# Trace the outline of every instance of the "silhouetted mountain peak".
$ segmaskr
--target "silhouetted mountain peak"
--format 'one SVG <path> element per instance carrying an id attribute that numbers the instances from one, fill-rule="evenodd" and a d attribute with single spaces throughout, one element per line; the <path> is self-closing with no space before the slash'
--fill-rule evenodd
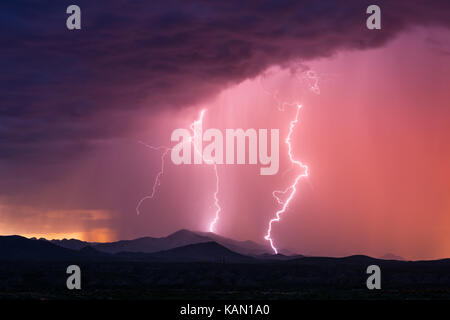
<path id="1" fill-rule="evenodd" d="M 195 233 L 196 232 L 186 229 L 181 229 L 177 231 L 176 231 L 171 234 L 168 235 L 168 237 L 173 236 L 180 236 L 191 235 Z"/>
<path id="2" fill-rule="evenodd" d="M 180 241 L 188 241 L 194 239 L 208 241 L 208 238 L 202 235 L 201 235 L 197 232 L 185 229 L 181 229 L 165 237 L 167 239 L 176 239 Z"/>
<path id="3" fill-rule="evenodd" d="M 395 260 L 402 261 L 406 260 L 404 258 L 391 253 L 389 253 L 384 255 L 383 256 L 379 258 L 385 260 Z"/>
<path id="4" fill-rule="evenodd" d="M 0 260 L 60 260 L 69 259 L 74 257 L 78 257 L 78 253 L 68 249 L 53 244 L 46 240 L 33 240 L 15 235 L 13 236 L 0 236 Z"/>
<path id="5" fill-rule="evenodd" d="M 129 240 L 121 240 L 113 242 L 103 243 L 91 243 L 75 239 L 50 240 L 50 242 L 61 247 L 78 251 L 88 246 L 92 246 L 97 251 L 108 253 L 119 253 L 123 252 L 138 253 L 152 253 L 171 249 L 188 245 L 209 242 L 213 241 L 234 252 L 244 255 L 252 256 L 256 257 L 263 254 L 272 254 L 272 250 L 267 244 L 263 245 L 250 240 L 241 241 L 232 239 L 210 232 L 193 231 L 186 229 L 181 229 L 165 237 L 155 238 L 157 237 L 145 237 Z M 280 251 L 284 254 L 286 252 Z"/>
<path id="6" fill-rule="evenodd" d="M 220 244 L 233 251 L 241 254 L 255 256 L 260 255 L 266 253 L 272 253 L 272 249 L 267 245 L 263 245 L 250 240 L 240 241 L 229 238 L 210 232 L 195 232 L 198 234 L 206 237 Z"/>
<path id="7" fill-rule="evenodd" d="M 236 253 L 221 245 L 213 241 L 208 241 L 210 242 L 197 243 L 171 249 L 151 254 L 151 256 L 157 259 L 190 262 L 221 262 L 225 263 L 250 262 L 256 261 L 253 258 Z"/>
<path id="8" fill-rule="evenodd" d="M 9 241 L 14 240 L 24 240 L 28 239 L 22 236 L 16 235 L 9 235 L 7 236 L 2 236 L 0 237 L 1 239 Z"/>
<path id="9" fill-rule="evenodd" d="M 83 248 L 78 251 L 85 254 L 101 254 L 101 252 L 100 252 L 92 247 L 93 246 L 87 246 Z"/>
<path id="10" fill-rule="evenodd" d="M 95 244 L 83 241 L 76 239 L 65 239 L 65 238 L 61 240 L 55 239 L 48 241 L 56 245 L 69 249 L 76 250 L 80 250 L 85 247 L 91 245 Z"/>

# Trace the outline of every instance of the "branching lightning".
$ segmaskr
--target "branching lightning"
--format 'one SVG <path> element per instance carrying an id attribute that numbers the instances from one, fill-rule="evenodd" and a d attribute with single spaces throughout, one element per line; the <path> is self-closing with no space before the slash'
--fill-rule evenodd
<path id="1" fill-rule="evenodd" d="M 202 153 L 199 149 L 195 142 L 196 138 L 200 133 L 201 136 L 201 131 L 195 129 L 199 127 L 202 128 L 204 113 L 205 115 L 206 110 L 202 109 L 200 113 L 199 119 L 192 122 L 190 127 L 193 133 L 190 137 L 188 141 L 193 145 L 195 152 L 200 155 L 203 161 L 208 165 L 212 165 L 214 170 L 216 182 L 215 187 L 215 191 L 213 195 L 214 201 L 214 205 L 216 209 L 215 214 L 213 219 L 209 225 L 209 232 L 215 232 L 215 226 L 218 221 L 222 209 L 219 203 L 218 192 L 219 194 L 219 178 L 217 164 L 211 159 L 205 159 Z M 164 173 L 165 161 L 166 155 L 173 149 L 165 146 L 160 146 L 156 147 L 140 142 L 140 143 L 153 150 L 164 150 L 161 156 L 161 165 L 160 170 L 156 175 L 151 194 L 144 197 L 138 202 L 136 209 L 137 214 L 140 215 L 140 207 L 144 201 L 149 199 L 153 199 L 156 193 L 158 187 L 161 183 L 161 178 Z"/>
<path id="2" fill-rule="evenodd" d="M 274 241 L 271 234 L 272 230 L 272 224 L 275 222 L 279 222 L 283 213 L 287 210 L 288 206 L 295 194 L 297 190 L 297 185 L 300 179 L 308 176 L 308 167 L 301 162 L 295 159 L 292 153 L 291 136 L 297 122 L 298 124 L 301 105 L 297 105 L 297 107 L 295 119 L 290 122 L 289 131 L 285 141 L 288 147 L 288 153 L 289 159 L 292 164 L 302 169 L 303 173 L 299 174 L 295 179 L 291 185 L 284 190 L 281 191 L 277 190 L 272 193 L 274 198 L 277 200 L 278 204 L 282 206 L 275 214 L 275 218 L 270 220 L 267 232 L 265 239 L 270 242 L 271 247 L 276 254 L 278 253 L 278 249 L 274 246 Z M 286 200 L 283 200 L 281 196 L 287 195 Z"/>
<path id="3" fill-rule="evenodd" d="M 213 166 L 216 178 L 216 188 L 214 194 L 214 204 L 216 208 L 216 210 L 214 218 L 210 224 L 209 227 L 209 231 L 211 232 L 215 232 L 215 226 L 218 221 L 221 210 L 222 210 L 220 206 L 218 197 L 219 189 L 219 177 L 216 163 L 214 163 Z"/>
<path id="4" fill-rule="evenodd" d="M 209 232 L 215 232 L 215 226 L 219 218 L 220 213 L 222 209 L 221 208 L 219 202 L 218 196 L 219 190 L 219 177 L 218 173 L 217 164 L 213 160 L 209 159 L 205 159 L 203 155 L 194 142 L 193 144 L 195 152 L 200 155 L 205 163 L 209 165 L 213 165 L 213 167 L 216 179 L 216 186 L 214 194 L 214 205 L 216 208 L 215 216 L 209 226 Z M 206 110 L 201 110 L 199 119 L 195 121 L 191 124 L 191 129 L 194 135 L 190 137 L 189 141 L 192 143 L 199 134 L 198 130 L 195 131 L 196 125 L 202 125 L 203 121 L 204 114 Z"/>
<path id="5" fill-rule="evenodd" d="M 287 211 L 289 205 L 296 193 L 298 184 L 301 179 L 308 177 L 308 166 L 295 159 L 292 153 L 291 136 L 294 129 L 299 120 L 301 104 L 295 104 L 297 107 L 295 118 L 290 123 L 289 128 L 289 132 L 285 140 L 288 147 L 288 153 L 289 159 L 293 166 L 299 167 L 302 171 L 302 174 L 297 175 L 292 184 L 284 190 L 276 190 L 271 193 L 281 207 L 275 214 L 275 217 L 270 220 L 265 238 L 269 243 L 276 255 L 279 252 L 275 245 L 272 236 L 272 226 L 274 222 L 279 222 L 283 213 Z M 303 72 L 301 76 L 296 75 L 296 78 L 305 85 L 308 89 L 316 94 L 320 94 L 319 81 L 319 76 L 314 70 L 307 70 L 309 71 Z M 260 85 L 264 93 L 271 95 L 276 102 L 279 111 L 285 111 L 285 107 L 294 104 L 285 102 L 280 100 L 277 91 L 273 93 L 265 89 L 260 80 Z"/>
<path id="6" fill-rule="evenodd" d="M 164 146 L 156 147 L 152 146 L 140 141 L 140 143 L 149 148 L 153 150 L 164 150 L 164 151 L 161 156 L 161 168 L 159 172 L 157 173 L 153 186 L 151 194 L 144 197 L 138 202 L 136 209 L 137 214 L 139 215 L 140 213 L 140 207 L 142 203 L 146 200 L 151 199 L 153 199 L 156 193 L 157 188 L 161 183 L 161 177 L 164 173 L 165 155 L 166 157 L 167 153 L 172 149 Z"/>
<path id="7" fill-rule="evenodd" d="M 301 105 L 296 103 L 296 108 L 295 118 L 289 124 L 289 132 L 285 140 L 288 150 L 288 156 L 292 166 L 300 169 L 302 173 L 298 174 L 290 185 L 284 190 L 276 190 L 271 193 L 281 208 L 275 212 L 275 217 L 270 220 L 267 231 L 265 236 L 265 240 L 269 241 L 272 248 L 276 255 L 279 252 L 275 245 L 272 236 L 272 229 L 273 223 L 280 221 L 281 217 L 287 210 L 297 191 L 297 185 L 302 178 L 308 177 L 308 166 L 299 161 L 294 158 L 292 149 L 291 138 L 293 131 L 299 120 Z M 200 113 L 199 118 L 191 123 L 190 127 L 192 134 L 188 140 L 193 146 L 195 152 L 201 156 L 202 161 L 209 165 L 212 165 L 215 176 L 215 190 L 213 194 L 215 210 L 214 218 L 209 225 L 209 231 L 214 232 L 222 210 L 218 196 L 220 183 L 217 165 L 214 160 L 205 158 L 201 150 L 196 143 L 198 135 L 203 133 L 196 128 L 202 128 L 203 120 L 206 111 L 204 108 Z M 163 151 L 161 155 L 161 167 L 155 178 L 151 194 L 144 197 L 138 202 L 136 209 L 137 214 L 140 214 L 139 208 L 145 200 L 153 199 L 161 182 L 161 178 L 164 174 L 165 161 L 166 155 L 173 149 L 165 146 L 156 147 L 139 142 L 152 150 Z M 314 71 L 309 71 L 304 73 L 304 77 L 296 79 L 306 82 L 308 89 L 317 94 L 321 94 L 318 84 L 319 78 Z M 277 107 L 279 111 L 285 111 L 286 107 L 294 104 L 281 101 L 278 96 L 278 92 L 273 93 L 265 89 L 260 85 L 264 92 L 270 95 L 277 103 Z"/>

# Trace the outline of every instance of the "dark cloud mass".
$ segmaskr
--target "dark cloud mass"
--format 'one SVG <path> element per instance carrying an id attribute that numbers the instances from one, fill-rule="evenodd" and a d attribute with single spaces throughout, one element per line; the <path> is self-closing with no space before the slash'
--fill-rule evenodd
<path id="1" fill-rule="evenodd" d="M 165 108 L 175 108 L 189 105 L 216 93 L 225 87 L 256 75 L 271 65 L 285 65 L 294 59 L 300 61 L 330 55 L 341 49 L 364 49 L 380 46 L 406 28 L 418 25 L 449 25 L 450 2 L 446 0 L 430 2 L 421 0 L 397 1 L 376 1 L 382 9 L 382 31 L 368 31 L 365 26 L 367 1 L 171 1 L 86 1 L 30 1 L 3 1 L 0 5 L 0 160 L 3 164 L 32 156 L 36 160 L 47 160 L 57 153 L 65 157 L 80 151 L 92 140 L 113 138 L 123 133 L 136 112 L 156 112 Z M 65 26 L 66 9 L 73 2 L 82 8 L 82 31 L 68 31 Z"/>

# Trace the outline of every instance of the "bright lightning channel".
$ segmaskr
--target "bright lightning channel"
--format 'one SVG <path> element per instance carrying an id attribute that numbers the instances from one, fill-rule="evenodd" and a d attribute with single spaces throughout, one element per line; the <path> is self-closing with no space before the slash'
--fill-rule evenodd
<path id="1" fill-rule="evenodd" d="M 201 110 L 199 119 L 195 121 L 191 124 L 191 129 L 193 132 L 193 136 L 191 136 L 189 140 L 192 144 L 192 140 L 194 140 L 193 144 L 195 152 L 200 155 L 205 163 L 209 165 L 213 165 L 213 167 L 216 179 L 216 186 L 214 194 L 214 203 L 216 210 L 214 218 L 209 226 L 209 232 L 215 232 L 215 226 L 217 223 L 220 215 L 221 209 L 219 202 L 218 196 L 219 190 L 219 177 L 218 173 L 217 164 L 211 159 L 205 159 L 202 153 L 198 148 L 195 142 L 197 135 L 202 133 L 197 131 L 200 131 L 195 129 L 199 127 L 202 128 L 204 114 L 206 111 L 205 109 Z"/>
<path id="2" fill-rule="evenodd" d="M 161 177 L 164 173 L 165 159 L 167 153 L 172 149 L 164 146 L 155 147 L 147 144 L 141 141 L 138 142 L 149 148 L 153 150 L 164 150 L 164 151 L 161 156 L 161 168 L 159 172 L 157 174 L 154 181 L 151 194 L 144 197 L 139 201 L 136 207 L 136 212 L 139 216 L 140 212 L 140 207 L 144 201 L 151 199 L 153 199 L 156 193 L 157 189 L 157 188 L 161 183 Z"/>
<path id="3" fill-rule="evenodd" d="M 303 173 L 299 174 L 295 179 L 292 184 L 283 191 L 276 190 L 272 193 L 274 197 L 277 201 L 282 207 L 275 214 L 275 218 L 270 220 L 265 240 L 269 241 L 272 248 L 276 255 L 278 254 L 278 250 L 275 246 L 271 235 L 272 229 L 272 224 L 275 222 L 279 222 L 283 213 L 287 210 L 288 206 L 295 194 L 297 190 L 297 185 L 300 179 L 308 176 L 308 167 L 298 160 L 294 159 L 292 152 L 291 137 L 293 130 L 298 122 L 300 113 L 301 105 L 297 105 L 297 107 L 295 119 L 290 122 L 289 131 L 285 141 L 288 147 L 288 152 L 289 158 L 292 164 L 297 166 L 303 170 Z M 287 199 L 283 200 L 280 196 L 283 195 L 288 195 Z"/>
<path id="4" fill-rule="evenodd" d="M 200 113 L 199 119 L 192 122 L 190 127 L 193 133 L 188 140 L 194 147 L 195 152 L 197 152 L 205 163 L 213 166 L 216 181 L 215 186 L 215 191 L 213 195 L 214 199 L 214 205 L 216 208 L 215 214 L 213 219 L 209 225 L 209 232 L 215 232 L 215 227 L 219 219 L 222 209 L 220 205 L 218 196 L 219 190 L 219 177 L 218 173 L 217 164 L 211 159 L 205 159 L 195 142 L 196 138 L 200 133 L 201 136 L 201 130 L 195 128 L 202 128 L 204 113 L 205 115 L 206 110 L 202 109 Z M 137 214 L 140 215 L 140 207 L 144 201 L 149 199 L 153 199 L 156 193 L 158 187 L 161 183 L 161 178 L 164 173 L 165 156 L 173 149 L 165 146 L 156 147 L 140 142 L 140 143 L 149 148 L 153 150 L 164 150 L 161 156 L 161 166 L 160 170 L 156 175 L 151 194 L 144 197 L 138 202 L 136 209 Z"/>

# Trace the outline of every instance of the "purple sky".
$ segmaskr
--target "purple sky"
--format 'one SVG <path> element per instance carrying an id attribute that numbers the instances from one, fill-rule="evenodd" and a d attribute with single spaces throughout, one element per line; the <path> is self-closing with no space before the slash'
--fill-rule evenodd
<path id="1" fill-rule="evenodd" d="M 367 1 L 229 1 L 223 2 L 197 1 L 76 1 L 82 10 L 82 30 L 69 32 L 65 27 L 67 1 L 17 1 L 0 4 L 0 67 L 0 233 L 55 237 L 70 236 L 99 241 L 165 234 L 184 228 L 205 230 L 211 215 L 211 193 L 215 184 L 210 167 L 175 167 L 169 163 L 156 198 L 143 204 L 143 214 L 136 216 L 135 207 L 139 199 L 149 193 L 160 164 L 160 154 L 138 144 L 140 140 L 156 145 L 167 145 L 173 128 L 187 127 L 201 108 L 209 108 L 205 120 L 210 128 L 280 128 L 281 138 L 286 135 L 286 125 L 293 116 L 292 111 L 279 112 L 276 107 L 280 101 L 301 102 L 305 105 L 295 137 L 295 155 L 311 167 L 311 176 L 301 184 L 297 198 L 281 223 L 275 227 L 274 234 L 279 244 L 306 254 L 339 255 L 358 253 L 381 255 L 389 251 L 412 258 L 450 256 L 450 241 L 446 240 L 450 223 L 448 151 L 449 127 L 449 1 L 377 1 L 382 10 L 382 30 L 367 30 L 365 25 Z M 293 179 L 282 147 L 280 173 L 273 177 L 260 177 L 256 167 L 220 167 L 221 187 L 220 197 L 224 210 L 217 232 L 227 236 L 262 241 L 268 221 L 277 208 L 270 191 L 285 187 Z M 314 70 L 319 77 L 320 96 L 308 90 L 311 83 L 302 77 L 305 70 Z"/>

